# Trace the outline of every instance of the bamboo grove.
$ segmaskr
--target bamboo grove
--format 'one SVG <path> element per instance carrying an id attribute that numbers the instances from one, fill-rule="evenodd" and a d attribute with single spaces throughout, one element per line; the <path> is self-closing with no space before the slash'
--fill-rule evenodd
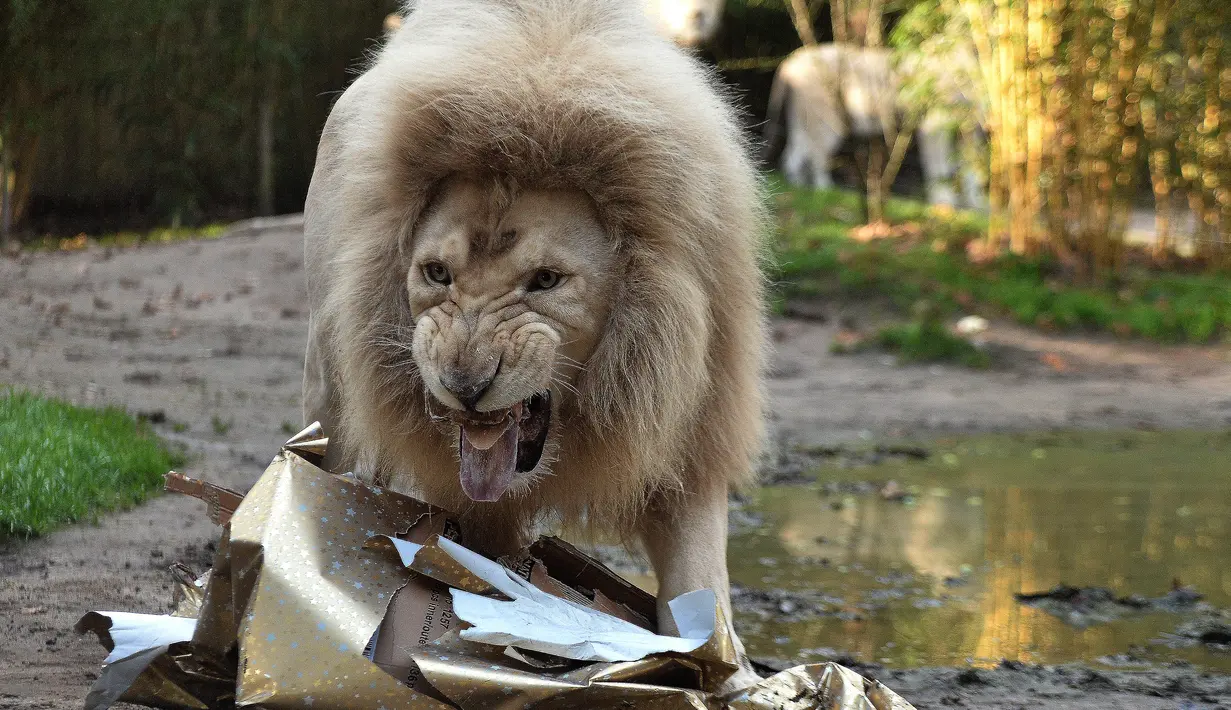
<path id="1" fill-rule="evenodd" d="M 1051 252 L 1088 275 L 1108 274 L 1124 261 L 1124 237 L 1132 207 L 1141 202 L 1144 180 L 1155 205 L 1155 256 L 1166 259 L 1179 251 L 1225 267 L 1231 258 L 1231 95 L 1231 27 L 1218 0 L 939 0 L 915 7 L 904 20 L 901 44 L 934 52 L 968 41 L 979 60 L 973 88 L 981 93 L 982 121 L 989 137 L 987 155 L 992 246 L 1026 254 Z"/>

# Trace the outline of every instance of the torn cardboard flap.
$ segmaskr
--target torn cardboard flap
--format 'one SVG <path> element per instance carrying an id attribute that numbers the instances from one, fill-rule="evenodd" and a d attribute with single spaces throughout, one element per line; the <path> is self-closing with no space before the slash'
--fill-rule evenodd
<path id="1" fill-rule="evenodd" d="M 653 596 L 594 561 L 575 547 L 557 537 L 542 537 L 523 553 L 499 560 L 506 566 L 541 590 L 596 609 L 648 630 L 655 630 L 657 622 L 656 601 Z"/>
<path id="2" fill-rule="evenodd" d="M 733 671 L 734 650 L 712 591 L 688 593 L 669 604 L 681 636 L 656 635 L 655 599 L 561 540 L 545 537 L 521 554 L 494 562 L 466 548 L 453 515 L 436 507 L 317 468 L 328 441 L 316 426 L 289 441 L 246 496 L 174 474 L 167 487 L 208 501 L 211 519 L 224 525 L 212 570 L 198 579 L 177 568 L 181 586 L 175 615 L 163 617 L 118 613 L 88 614 L 78 628 L 97 631 L 111 654 L 86 702 L 87 710 L 106 708 L 117 700 L 164 708 L 225 708 L 253 704 L 268 708 L 400 708 L 437 710 L 447 708 L 735 708 L 757 710 L 780 707 L 784 697 L 798 710 L 909 710 L 910 706 L 886 689 L 834 664 L 801 666 L 771 678 L 729 699 L 711 692 Z"/>
<path id="3" fill-rule="evenodd" d="M 451 595 L 447 584 L 419 574 L 395 593 L 384 618 L 365 649 L 364 655 L 384 671 L 415 691 L 446 701 L 425 679 L 413 659 L 412 652 L 436 640 L 457 626 Z M 419 545 L 441 536 L 455 540 L 460 536 L 460 530 L 455 521 L 442 515 L 423 516 L 406 532 L 396 537 L 379 537 L 392 543 Z"/>
<path id="4" fill-rule="evenodd" d="M 207 503 L 209 519 L 217 525 L 225 525 L 243 500 L 243 495 L 235 491 L 171 471 L 164 475 L 164 490 L 191 496 Z"/>

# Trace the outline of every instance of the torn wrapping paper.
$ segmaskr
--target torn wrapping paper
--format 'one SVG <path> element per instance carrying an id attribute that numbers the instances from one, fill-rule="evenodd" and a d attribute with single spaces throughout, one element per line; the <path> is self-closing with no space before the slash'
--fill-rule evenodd
<path id="1" fill-rule="evenodd" d="M 543 591 L 505 567 L 447 539 L 437 539 L 437 545 L 468 572 L 508 599 L 503 600 L 458 589 L 452 590 L 453 612 L 470 626 L 459 633 L 462 639 L 538 652 L 580 661 L 634 661 L 654 653 L 695 651 L 713 635 L 716 603 L 713 591 L 705 590 L 685 595 L 671 602 L 673 614 L 678 607 L 677 622 L 683 621 L 680 637 L 662 636 L 629 622 L 567 598 Z M 413 570 L 414 560 L 423 546 L 386 537 L 395 547 L 404 565 Z"/>
<path id="2" fill-rule="evenodd" d="M 734 648 L 713 593 L 705 590 L 681 596 L 669 605 L 680 636 L 657 635 L 654 598 L 557 538 L 543 538 L 521 553 L 495 562 L 467 548 L 452 514 L 428 504 L 318 469 L 327 441 L 316 424 L 289 441 L 246 496 L 172 473 L 167 488 L 202 498 L 223 530 L 212 570 L 197 578 L 177 566 L 176 609 L 170 617 L 93 611 L 78 622 L 79 631 L 95 631 L 110 654 L 86 701 L 86 710 L 101 709 L 118 700 L 155 707 L 209 709 L 253 705 L 271 708 L 445 709 L 450 708 L 737 708 L 741 710 L 909 710 L 911 706 L 884 687 L 836 664 L 801 665 L 728 697 L 716 693 L 736 668 Z"/>

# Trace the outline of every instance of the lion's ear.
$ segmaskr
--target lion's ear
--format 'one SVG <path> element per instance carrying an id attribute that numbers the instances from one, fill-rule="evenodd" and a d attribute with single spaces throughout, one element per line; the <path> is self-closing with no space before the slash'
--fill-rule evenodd
<path id="1" fill-rule="evenodd" d="M 418 225 L 438 207 L 446 183 L 454 176 L 450 174 L 427 182 L 425 187 L 416 194 L 407 195 L 400 224 L 397 229 L 397 243 L 398 255 L 403 259 L 407 258 L 413 249 L 414 239 Z"/>

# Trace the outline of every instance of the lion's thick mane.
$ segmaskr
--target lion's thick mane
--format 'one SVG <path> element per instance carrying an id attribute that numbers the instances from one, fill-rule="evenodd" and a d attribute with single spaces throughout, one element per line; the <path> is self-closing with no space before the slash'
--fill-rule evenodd
<path id="1" fill-rule="evenodd" d="M 646 18 L 628 0 L 422 0 L 412 4 L 402 28 L 338 101 L 325 128 L 306 209 L 309 289 L 315 327 L 327 341 L 329 372 L 340 391 L 339 433 L 352 459 L 369 457 L 380 469 L 406 475 L 405 488 L 424 491 L 444 504 L 462 505 L 456 476 L 425 476 L 426 470 L 456 469 L 455 451 L 426 420 L 423 387 L 403 346 L 413 325 L 405 293 L 407 241 L 440 180 L 450 174 L 497 175 L 522 188 L 572 188 L 589 194 L 618 250 L 624 276 L 600 344 L 576 382 L 580 396 L 563 421 L 557 462 L 530 494 L 490 506 L 489 515 L 526 525 L 541 511 L 553 511 L 569 521 L 625 528 L 653 494 L 748 482 L 762 434 L 763 292 L 758 260 L 764 217 L 760 186 L 735 113 L 709 71 L 655 34 Z"/>

